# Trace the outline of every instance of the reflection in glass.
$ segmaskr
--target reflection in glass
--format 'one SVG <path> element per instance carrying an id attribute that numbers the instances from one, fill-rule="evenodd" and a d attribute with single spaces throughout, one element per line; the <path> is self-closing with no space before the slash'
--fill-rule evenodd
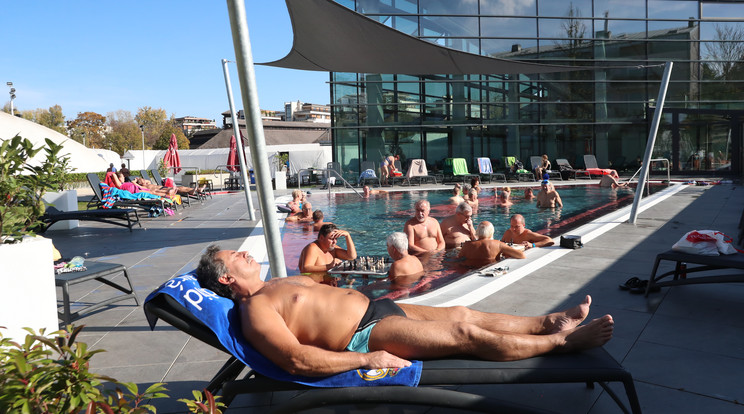
<path id="1" fill-rule="evenodd" d="M 419 0 L 420 13 L 425 14 L 447 14 L 451 15 L 466 14 L 478 15 L 478 6 L 477 1 L 463 1 L 441 0 Z"/>

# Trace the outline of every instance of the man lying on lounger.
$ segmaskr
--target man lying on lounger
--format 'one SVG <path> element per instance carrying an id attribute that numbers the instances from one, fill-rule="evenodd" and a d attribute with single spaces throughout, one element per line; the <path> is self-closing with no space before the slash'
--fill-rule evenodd
<path id="1" fill-rule="evenodd" d="M 271 279 L 265 282 L 260 279 L 260 266 L 248 252 L 226 251 L 210 245 L 200 262 L 196 272 L 201 286 L 236 301 L 239 307 L 243 335 L 257 350 L 284 370 L 293 375 L 322 376 L 357 369 L 401 368 L 410 365 L 409 359 L 430 359 L 465 354 L 488 360 L 505 361 L 522 359 L 552 352 L 571 352 L 601 346 L 612 338 L 614 320 L 609 314 L 580 326 L 590 311 L 591 299 L 588 295 L 582 303 L 565 311 L 537 317 L 525 317 L 475 311 L 464 307 L 439 308 L 408 304 L 396 304 L 389 300 L 370 301 L 362 292 L 319 284 L 304 276 Z"/>

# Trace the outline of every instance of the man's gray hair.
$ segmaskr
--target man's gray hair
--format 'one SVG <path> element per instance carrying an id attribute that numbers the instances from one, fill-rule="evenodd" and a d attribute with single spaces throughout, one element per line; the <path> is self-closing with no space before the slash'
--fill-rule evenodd
<path id="1" fill-rule="evenodd" d="M 209 289 L 221 296 L 234 299 L 234 293 L 228 285 L 220 283 L 218 279 L 227 273 L 227 268 L 224 262 L 215 256 L 221 249 L 215 245 L 210 245 L 207 249 L 205 253 L 201 258 L 196 270 L 197 279 L 201 287 Z"/>
<path id="2" fill-rule="evenodd" d="M 466 202 L 461 202 L 456 208 L 455 213 L 463 213 L 467 212 L 472 213 L 472 207 Z"/>
<path id="3" fill-rule="evenodd" d="M 478 240 L 491 239 L 494 233 L 494 226 L 488 221 L 483 221 L 477 226 L 476 231 L 476 236 Z"/>
<path id="4" fill-rule="evenodd" d="M 424 199 L 420 199 L 415 203 L 414 207 L 417 208 L 421 207 L 424 205 L 429 206 L 430 208 L 430 203 L 428 200 Z"/>
<path id="5" fill-rule="evenodd" d="M 393 247 L 394 249 L 404 255 L 408 250 L 409 245 L 408 243 L 408 239 L 405 233 L 399 232 L 394 232 L 387 237 L 387 246 Z"/>

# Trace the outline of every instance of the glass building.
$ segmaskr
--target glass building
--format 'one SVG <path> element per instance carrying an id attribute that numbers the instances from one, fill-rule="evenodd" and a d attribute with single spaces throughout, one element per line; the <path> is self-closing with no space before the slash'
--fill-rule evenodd
<path id="1" fill-rule="evenodd" d="M 542 74 L 446 75 L 411 76 L 403 74 L 331 73 L 332 126 L 334 158 L 350 176 L 358 173 L 361 160 L 379 161 L 385 154 L 400 154 L 403 160 L 423 157 L 431 169 L 441 169 L 445 157 L 466 158 L 472 172 L 474 157 L 490 157 L 496 170 L 504 156 L 516 156 L 528 165 L 530 156 L 547 154 L 551 160 L 566 158 L 575 167 L 583 167 L 583 154 L 595 154 L 600 166 L 635 172 L 643 156 L 665 61 L 675 62 L 653 156 L 670 160 L 673 174 L 710 172 L 742 175 L 742 123 L 744 119 L 744 4 L 732 1 L 646 0 L 574 0 L 570 2 L 547 0 L 336 0 L 340 4 L 398 31 L 438 45 L 481 55 L 532 62 L 589 67 L 588 70 Z"/>

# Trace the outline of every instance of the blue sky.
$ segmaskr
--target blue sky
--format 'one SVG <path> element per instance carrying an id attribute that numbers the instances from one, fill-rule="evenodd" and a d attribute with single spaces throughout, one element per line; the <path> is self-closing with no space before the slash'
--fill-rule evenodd
<path id="1" fill-rule="evenodd" d="M 189 115 L 214 119 L 221 125 L 221 112 L 229 109 L 220 59 L 235 60 L 226 1 L 185 0 L 175 1 L 59 1 L 3 1 L 0 25 L 4 37 L 0 51 L 0 106 L 10 101 L 6 82 L 12 81 L 16 90 L 15 108 L 26 110 L 61 105 L 66 118 L 74 119 L 79 112 L 91 111 L 103 114 L 121 109 L 136 113 L 137 108 L 144 106 L 162 108 L 178 117 Z M 321 104 L 329 104 L 328 73 L 301 71 L 255 66 L 260 107 L 264 109 L 283 109 L 283 102 L 297 100 Z M 281 58 L 291 49 L 292 31 L 284 0 L 246 0 L 246 9 L 254 62 L 266 62 Z M 236 66 L 231 63 L 230 74 L 237 107 L 242 109 Z"/>

